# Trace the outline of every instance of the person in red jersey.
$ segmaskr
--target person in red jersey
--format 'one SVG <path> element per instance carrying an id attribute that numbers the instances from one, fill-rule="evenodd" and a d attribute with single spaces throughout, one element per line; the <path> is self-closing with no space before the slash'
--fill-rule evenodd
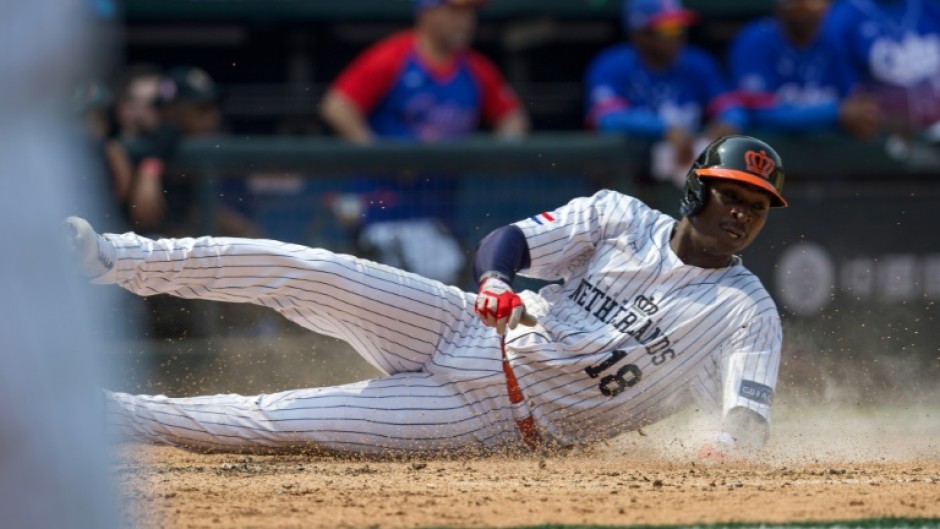
<path id="1" fill-rule="evenodd" d="M 529 119 L 517 96 L 491 61 L 470 47 L 476 27 L 478 10 L 486 2 L 450 0 L 416 0 L 414 27 L 389 36 L 364 51 L 335 79 L 321 104 L 322 117 L 342 138 L 365 145 L 380 139 L 432 142 L 463 138 L 483 130 L 491 130 L 500 137 L 517 138 L 529 131 Z M 354 229 L 356 246 L 374 259 L 453 284 L 464 264 L 463 254 L 454 237 L 453 205 L 456 183 L 452 176 L 400 174 L 355 178 L 349 192 L 336 201 L 338 215 Z"/>

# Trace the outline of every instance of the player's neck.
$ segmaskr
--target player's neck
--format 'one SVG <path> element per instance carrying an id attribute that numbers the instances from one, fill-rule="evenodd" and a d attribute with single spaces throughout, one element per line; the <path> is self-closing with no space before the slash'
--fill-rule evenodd
<path id="1" fill-rule="evenodd" d="M 683 263 L 690 266 L 713 269 L 731 266 L 734 262 L 734 255 L 717 255 L 708 251 L 701 245 L 696 243 L 693 227 L 687 218 L 675 224 L 670 236 L 670 248 Z"/>
<path id="2" fill-rule="evenodd" d="M 416 45 L 418 53 L 425 62 L 432 66 L 445 66 L 449 64 L 457 54 L 457 52 L 444 44 L 439 42 L 430 35 L 421 31 L 416 31 Z"/>

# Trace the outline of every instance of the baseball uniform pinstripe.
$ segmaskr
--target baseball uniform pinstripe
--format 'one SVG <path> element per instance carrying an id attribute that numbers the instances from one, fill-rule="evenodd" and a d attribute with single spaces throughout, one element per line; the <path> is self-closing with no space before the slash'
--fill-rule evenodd
<path id="1" fill-rule="evenodd" d="M 560 209 L 516 223 L 527 236 L 532 265 L 519 275 L 549 280 L 564 279 L 564 284 L 544 287 L 538 297 L 524 296 L 529 311 L 540 319 L 542 329 L 517 328 L 507 341 L 518 356 L 515 369 L 540 428 L 565 443 L 601 439 L 654 422 L 693 402 L 712 409 L 750 408 L 768 419 L 771 394 L 776 380 L 782 336 L 777 308 L 757 278 L 736 257 L 732 266 L 709 270 L 686 265 L 670 250 L 669 239 L 676 220 L 632 198 L 610 191 L 602 191 L 592 197 L 576 199 Z"/>
<path id="2" fill-rule="evenodd" d="M 116 283 L 140 295 L 164 293 L 189 298 L 255 303 L 274 309 L 305 328 L 348 341 L 363 357 L 389 376 L 346 386 L 298 390 L 253 397 L 225 395 L 187 399 L 111 394 L 112 415 L 130 436 L 166 443 L 215 449 L 306 446 L 363 453 L 398 453 L 468 448 L 488 450 L 521 444 L 508 395 L 498 336 L 472 313 L 475 295 L 396 269 L 347 256 L 274 241 L 214 238 L 151 241 L 133 234 L 105 236 L 117 249 L 116 265 L 97 282 Z M 660 419 L 693 401 L 716 411 L 743 405 L 768 418 L 782 337 L 777 309 L 758 280 L 736 259 L 729 268 L 705 269 L 685 265 L 668 247 L 675 220 L 631 198 L 608 190 L 519 222 L 530 247 L 531 265 L 521 275 L 565 282 L 520 294 L 541 325 L 507 332 L 505 350 L 542 438 L 566 445 L 608 438 Z"/>

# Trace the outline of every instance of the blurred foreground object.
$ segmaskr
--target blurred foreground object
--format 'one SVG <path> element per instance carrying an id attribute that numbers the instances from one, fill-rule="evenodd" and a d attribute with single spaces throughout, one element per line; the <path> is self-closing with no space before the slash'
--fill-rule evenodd
<path id="1" fill-rule="evenodd" d="M 91 77 L 93 22 L 105 23 L 93 15 L 92 5 L 54 0 L 37 0 L 33 2 L 6 2 L 5 16 L 0 21 L 0 88 L 4 95 L 0 102 L 0 137 L 0 160 L 4 192 L 0 201 L 0 239 L 7 250 L 0 269 L 5 296 L 0 323 L 0 426 L 0 507 L 4 527 L 39 529 L 110 529 L 118 526 L 108 475 L 107 445 L 103 425 L 102 374 L 97 356 L 105 350 L 96 340 L 104 321 L 70 267 L 61 235 L 61 221 L 67 212 L 76 207 L 79 187 L 94 179 L 85 176 L 88 160 L 81 157 L 80 126 L 69 111 L 69 92 L 84 78 Z M 42 28 L 42 38 L 36 38 L 36 28 Z"/>

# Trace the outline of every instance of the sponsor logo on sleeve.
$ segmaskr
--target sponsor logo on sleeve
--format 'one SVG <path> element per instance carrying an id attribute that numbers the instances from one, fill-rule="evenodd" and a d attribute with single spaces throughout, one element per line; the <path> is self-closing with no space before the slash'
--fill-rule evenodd
<path id="1" fill-rule="evenodd" d="M 746 380 L 742 380 L 739 391 L 739 395 L 744 398 L 766 405 L 770 405 L 773 394 L 773 390 L 771 387 L 752 381 Z"/>

